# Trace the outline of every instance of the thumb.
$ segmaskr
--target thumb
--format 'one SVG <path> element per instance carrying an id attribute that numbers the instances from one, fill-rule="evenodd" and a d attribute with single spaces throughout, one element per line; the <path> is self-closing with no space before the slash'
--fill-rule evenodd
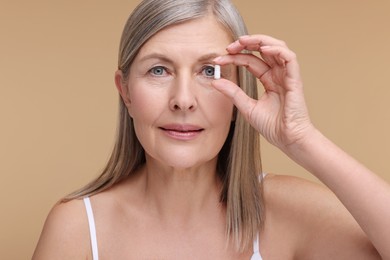
<path id="1" fill-rule="evenodd" d="M 242 89 L 232 82 L 228 80 L 224 79 L 218 79 L 220 80 L 216 80 L 212 81 L 212 86 L 219 91 L 229 98 L 230 98 L 233 103 L 241 113 L 248 120 L 249 120 L 251 116 L 251 114 L 256 104 L 256 101 L 248 96 Z"/>

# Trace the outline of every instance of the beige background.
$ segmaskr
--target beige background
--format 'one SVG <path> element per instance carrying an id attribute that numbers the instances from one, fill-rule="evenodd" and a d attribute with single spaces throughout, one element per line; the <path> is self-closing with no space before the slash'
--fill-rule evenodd
<path id="1" fill-rule="evenodd" d="M 0 0 L 0 170 L 1 178 L 0 201 L 0 259 L 30 259 L 45 218 L 50 208 L 60 197 L 84 184 L 101 170 L 111 151 L 116 122 L 117 95 L 113 82 L 120 33 L 129 13 L 138 1 L 115 0 L 111 1 L 56 1 L 48 0 L 26 1 Z M 366 1 L 361 0 L 327 1 L 262 1 L 236 0 L 248 24 L 251 33 L 266 33 L 285 40 L 298 55 L 302 69 L 307 100 L 313 121 L 326 135 L 385 179 L 390 182 L 389 148 L 390 144 L 389 86 L 390 66 L 390 3 L 384 0 Z M 311 176 L 268 145 L 263 144 L 264 171 L 295 175 L 314 180 Z"/>

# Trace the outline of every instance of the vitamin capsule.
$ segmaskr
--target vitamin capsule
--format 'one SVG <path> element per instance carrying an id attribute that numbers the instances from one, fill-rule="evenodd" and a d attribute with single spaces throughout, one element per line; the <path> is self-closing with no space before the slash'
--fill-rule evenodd
<path id="1" fill-rule="evenodd" d="M 220 65 L 215 65 L 214 70 L 214 79 L 220 79 L 221 77 L 221 70 Z"/>

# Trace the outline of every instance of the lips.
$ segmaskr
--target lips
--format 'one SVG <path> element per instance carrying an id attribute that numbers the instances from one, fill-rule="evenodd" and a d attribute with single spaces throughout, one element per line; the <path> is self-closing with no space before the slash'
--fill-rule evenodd
<path id="1" fill-rule="evenodd" d="M 186 140 L 190 140 L 196 138 L 204 129 L 198 126 L 192 125 L 187 125 L 171 124 L 169 125 L 165 125 L 159 128 L 164 131 L 164 133 L 171 137 L 175 139 Z"/>
<path id="2" fill-rule="evenodd" d="M 178 125 L 175 124 L 171 125 L 167 125 L 160 127 L 160 129 L 170 131 L 187 132 L 196 132 L 204 130 L 203 128 L 197 126 L 191 125 Z"/>

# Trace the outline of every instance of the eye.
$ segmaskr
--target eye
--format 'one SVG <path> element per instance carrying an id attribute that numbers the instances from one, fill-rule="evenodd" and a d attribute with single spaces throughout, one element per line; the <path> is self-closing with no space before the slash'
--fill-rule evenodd
<path id="1" fill-rule="evenodd" d="M 205 66 L 203 69 L 203 74 L 207 77 L 214 77 L 215 68 L 212 66 Z"/>
<path id="2" fill-rule="evenodd" d="M 149 71 L 152 75 L 157 76 L 163 76 L 166 72 L 166 68 L 165 68 L 162 66 L 158 66 L 151 68 Z"/>

